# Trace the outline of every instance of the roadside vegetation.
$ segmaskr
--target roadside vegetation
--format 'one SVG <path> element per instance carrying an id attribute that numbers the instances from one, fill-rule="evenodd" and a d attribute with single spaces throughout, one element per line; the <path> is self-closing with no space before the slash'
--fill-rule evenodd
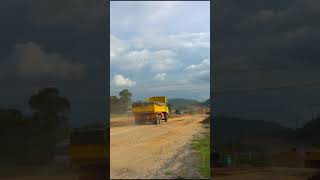
<path id="1" fill-rule="evenodd" d="M 0 152 L 0 170 L 4 167 L 20 167 L 43 164 L 51 162 L 55 153 L 56 144 L 65 139 L 68 138 L 69 131 L 68 124 L 69 120 L 68 115 L 71 111 L 71 106 L 67 98 L 60 96 L 59 90 L 55 88 L 45 88 L 40 90 L 31 96 L 28 102 L 29 106 L 32 111 L 32 115 L 26 115 L 17 109 L 0 109 L 0 120 L 1 124 L 0 129 L 0 141 L 2 142 Z"/>
<path id="2" fill-rule="evenodd" d="M 132 97 L 132 93 L 127 89 L 125 89 L 119 92 L 119 97 L 117 96 L 110 96 L 110 115 L 111 113 L 113 117 L 117 116 L 119 114 L 123 114 L 127 113 L 130 109 L 132 101 L 131 99 Z"/>
<path id="3" fill-rule="evenodd" d="M 192 149 L 196 151 L 200 154 L 201 159 L 197 165 L 196 166 L 197 169 L 201 176 L 202 176 L 205 178 L 210 178 L 210 133 L 206 133 L 198 139 L 193 141 L 192 145 Z"/>

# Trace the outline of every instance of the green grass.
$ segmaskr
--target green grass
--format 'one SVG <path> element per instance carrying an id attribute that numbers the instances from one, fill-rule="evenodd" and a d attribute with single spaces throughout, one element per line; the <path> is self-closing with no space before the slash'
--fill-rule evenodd
<path id="1" fill-rule="evenodd" d="M 198 152 L 201 156 L 201 161 L 196 166 L 199 173 L 205 178 L 210 178 L 210 134 L 205 134 L 205 135 L 200 138 L 200 139 L 193 141 L 192 145 L 192 149 Z"/>
<path id="2" fill-rule="evenodd" d="M 166 171 L 165 174 L 166 176 L 170 176 L 174 173 L 171 171 Z"/>

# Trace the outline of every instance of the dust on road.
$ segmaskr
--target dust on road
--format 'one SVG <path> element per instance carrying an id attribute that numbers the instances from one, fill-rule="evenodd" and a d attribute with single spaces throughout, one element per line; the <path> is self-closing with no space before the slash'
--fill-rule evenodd
<path id="1" fill-rule="evenodd" d="M 112 118 L 110 122 L 110 172 L 111 178 L 155 178 L 165 174 L 163 165 L 174 157 L 182 148 L 186 147 L 186 144 L 190 142 L 194 135 L 197 134 L 203 130 L 203 126 L 200 122 L 208 116 L 204 115 L 187 115 L 181 117 L 171 118 L 167 123 L 163 122 L 159 125 L 134 125 L 133 117 L 126 117 Z"/>

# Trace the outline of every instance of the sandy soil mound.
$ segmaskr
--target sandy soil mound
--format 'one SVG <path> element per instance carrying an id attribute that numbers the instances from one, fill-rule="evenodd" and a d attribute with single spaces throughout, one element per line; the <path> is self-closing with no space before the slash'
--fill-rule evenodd
<path id="1" fill-rule="evenodd" d="M 208 117 L 202 121 L 200 122 L 204 124 L 209 124 L 210 122 L 210 116 Z"/>

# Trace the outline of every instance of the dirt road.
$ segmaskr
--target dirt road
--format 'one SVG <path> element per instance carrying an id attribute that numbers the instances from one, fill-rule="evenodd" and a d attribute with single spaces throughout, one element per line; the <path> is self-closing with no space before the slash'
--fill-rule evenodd
<path id="1" fill-rule="evenodd" d="M 262 168 L 258 168 L 238 169 L 228 169 L 218 168 L 214 170 L 214 179 L 219 180 L 236 180 L 240 179 L 253 180 L 265 180 L 269 179 L 276 180 L 307 180 L 312 176 L 319 172 L 319 170 L 315 169 L 301 168 L 297 168 L 277 167 L 266 167 Z"/>
<path id="2" fill-rule="evenodd" d="M 208 116 L 202 115 L 187 115 L 189 116 L 178 117 L 169 119 L 167 123 L 163 122 L 159 125 L 134 125 L 132 117 L 126 117 L 112 118 L 110 122 L 110 142 L 111 140 L 110 149 L 110 170 L 111 178 L 162 178 L 167 177 L 175 173 L 175 167 L 179 167 L 180 162 L 172 158 L 178 158 L 179 153 L 182 154 L 186 153 L 187 149 L 184 152 L 184 147 L 192 140 L 193 136 L 204 130 L 203 124 L 199 123 Z M 166 167 L 168 162 L 172 162 L 176 164 L 170 164 L 170 172 Z"/>
<path id="3" fill-rule="evenodd" d="M 40 176 L 24 176 L 12 177 L 4 178 L 6 177 L 1 177 L 0 180 L 78 180 L 78 176 L 76 175 L 40 175 L 42 176 L 38 175 Z"/>
<path id="4" fill-rule="evenodd" d="M 26 166 L 20 166 L 14 167 L 11 165 L 10 167 L 0 168 L 1 172 L 0 173 L 0 180 L 78 180 L 79 178 L 79 173 L 73 170 L 68 170 L 66 169 L 62 170 L 61 167 L 54 166 L 50 165 L 44 165 L 38 166 L 32 165 Z"/>

